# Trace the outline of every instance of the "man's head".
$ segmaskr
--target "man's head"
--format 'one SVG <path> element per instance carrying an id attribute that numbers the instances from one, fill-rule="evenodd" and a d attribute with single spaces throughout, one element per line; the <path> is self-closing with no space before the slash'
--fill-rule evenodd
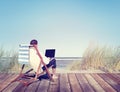
<path id="1" fill-rule="evenodd" d="M 38 43 L 38 41 L 34 39 L 30 41 L 30 45 L 37 45 Z"/>

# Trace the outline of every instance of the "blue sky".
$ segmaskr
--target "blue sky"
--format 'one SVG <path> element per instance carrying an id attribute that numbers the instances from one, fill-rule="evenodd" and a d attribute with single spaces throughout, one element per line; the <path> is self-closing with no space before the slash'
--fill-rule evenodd
<path id="1" fill-rule="evenodd" d="M 39 48 L 42 53 L 44 53 L 45 49 L 50 48 L 55 48 L 56 50 L 56 56 L 82 56 L 82 55 L 89 44 L 93 43 L 97 43 L 101 45 L 116 46 L 120 46 L 120 1 L 118 0 L 1 0 L 0 3 L 0 45 L 9 50 L 10 49 L 18 49 L 18 45 L 22 43 L 26 43 L 27 44 L 32 39 L 37 39 L 39 42 Z"/>

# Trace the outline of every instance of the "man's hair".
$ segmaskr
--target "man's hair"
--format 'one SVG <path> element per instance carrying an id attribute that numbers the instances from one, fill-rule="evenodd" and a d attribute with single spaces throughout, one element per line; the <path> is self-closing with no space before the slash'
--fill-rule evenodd
<path id="1" fill-rule="evenodd" d="M 30 41 L 30 45 L 37 45 L 38 43 L 38 41 L 34 39 Z"/>

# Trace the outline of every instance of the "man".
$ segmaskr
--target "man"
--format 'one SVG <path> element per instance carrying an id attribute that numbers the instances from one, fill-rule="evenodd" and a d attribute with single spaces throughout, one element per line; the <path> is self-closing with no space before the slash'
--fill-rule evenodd
<path id="1" fill-rule="evenodd" d="M 56 59 L 53 57 L 48 57 L 49 59 L 49 63 L 43 66 L 42 69 L 43 70 L 41 73 L 40 68 L 42 64 L 40 63 L 44 63 L 43 64 L 45 63 L 41 61 L 43 61 L 43 56 L 41 56 L 41 55 L 38 51 L 38 41 L 34 39 L 30 41 L 30 64 L 34 70 L 37 74 L 37 77 L 39 80 L 44 79 L 49 79 L 50 78 L 49 71 L 45 68 L 52 68 L 52 72 L 51 76 L 53 76 L 53 78 L 57 78 L 55 77 L 56 69 Z M 45 60 L 45 57 L 44 58 Z"/>

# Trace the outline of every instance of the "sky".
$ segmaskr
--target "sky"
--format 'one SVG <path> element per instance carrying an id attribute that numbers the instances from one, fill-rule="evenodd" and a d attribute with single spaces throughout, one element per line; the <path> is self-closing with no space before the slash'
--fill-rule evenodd
<path id="1" fill-rule="evenodd" d="M 77 57 L 82 56 L 84 52 L 89 45 L 89 44 L 93 44 L 94 45 L 96 43 L 100 45 L 116 46 L 120 46 L 120 0 L 0 0 L 0 47 L 2 47 L 6 50 L 15 49 L 13 50 L 18 50 L 19 43 L 20 44 L 29 44 L 29 42 L 33 39 L 34 39 L 38 40 L 39 44 L 39 49 L 41 53 L 45 53 L 45 49 L 49 49 L 52 48 L 56 49 L 56 56 L 64 56 L 64 57 L 68 56 Z"/>

